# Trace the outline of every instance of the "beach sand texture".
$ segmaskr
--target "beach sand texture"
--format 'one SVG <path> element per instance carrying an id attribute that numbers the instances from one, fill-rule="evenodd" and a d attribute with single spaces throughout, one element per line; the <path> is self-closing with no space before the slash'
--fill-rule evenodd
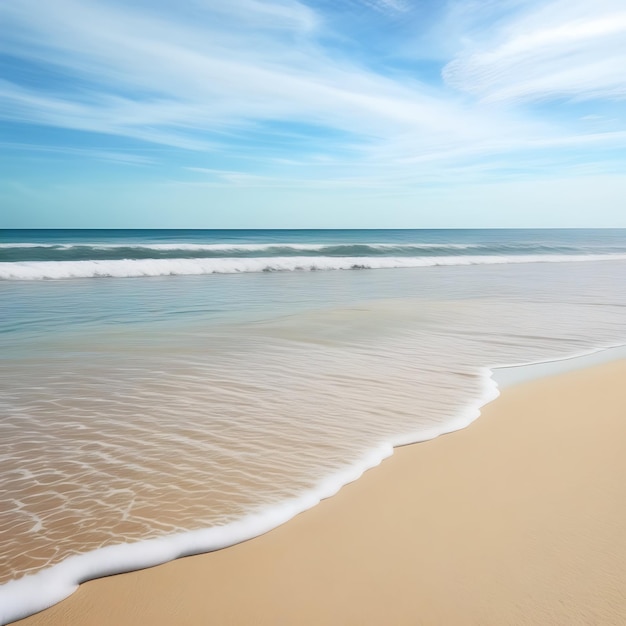
<path id="1" fill-rule="evenodd" d="M 625 624 L 626 614 L 626 360 L 509 387 L 469 428 L 428 442 L 397 449 L 393 456 L 333 497 L 262 537 L 213 553 L 180 559 L 162 566 L 84 583 L 72 597 L 45 611 L 17 623 L 23 626 L 157 625 L 417 625 Z"/>

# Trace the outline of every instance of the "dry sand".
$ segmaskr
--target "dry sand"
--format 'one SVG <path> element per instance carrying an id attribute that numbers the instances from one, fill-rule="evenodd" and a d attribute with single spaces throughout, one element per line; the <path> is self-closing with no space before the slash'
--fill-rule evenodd
<path id="1" fill-rule="evenodd" d="M 235 625 L 480 625 L 626 624 L 626 360 L 525 384 L 506 390 L 470 428 L 424 443 L 398 449 L 395 455 L 329 500 L 266 535 L 219 552 L 181 559 L 155 568 L 85 583 L 72 597 L 50 609 L 18 623 L 22 625 Z"/>

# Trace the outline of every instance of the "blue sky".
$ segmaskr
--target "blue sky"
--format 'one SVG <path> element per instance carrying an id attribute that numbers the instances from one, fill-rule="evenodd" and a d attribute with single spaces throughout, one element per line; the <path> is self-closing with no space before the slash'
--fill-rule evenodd
<path id="1" fill-rule="evenodd" d="M 0 227 L 169 227 L 190 228 L 622 226 L 626 228 L 626 4 L 621 0 L 259 0 L 1 0 L 0 9 Z"/>

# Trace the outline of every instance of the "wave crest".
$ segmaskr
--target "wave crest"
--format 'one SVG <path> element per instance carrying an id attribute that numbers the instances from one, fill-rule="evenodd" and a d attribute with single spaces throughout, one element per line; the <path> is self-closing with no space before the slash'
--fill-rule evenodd
<path id="1" fill-rule="evenodd" d="M 373 257 L 361 256 L 347 257 L 303 256 L 281 257 L 215 258 L 135 259 L 60 261 L 0 262 L 0 280 L 48 280 L 78 278 L 117 277 L 150 277 L 180 275 L 193 275 L 300 271 L 409 268 L 421 267 L 510 264 L 545 262 L 580 262 L 610 260 L 626 260 L 626 254 L 590 255 L 536 255 L 514 256 L 451 256 L 429 257 Z"/>

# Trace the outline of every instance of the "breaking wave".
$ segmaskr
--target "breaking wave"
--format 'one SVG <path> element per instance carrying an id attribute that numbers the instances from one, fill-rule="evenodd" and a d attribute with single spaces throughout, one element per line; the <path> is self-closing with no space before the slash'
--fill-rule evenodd
<path id="1" fill-rule="evenodd" d="M 505 255 L 390 257 L 353 256 L 339 257 L 315 256 L 198 258 L 138 259 L 0 262 L 0 280 L 47 280 L 77 278 L 118 277 L 135 277 L 273 272 L 377 269 L 506 264 L 579 262 L 611 260 L 626 260 L 626 253 L 615 254 L 569 255 Z"/>

